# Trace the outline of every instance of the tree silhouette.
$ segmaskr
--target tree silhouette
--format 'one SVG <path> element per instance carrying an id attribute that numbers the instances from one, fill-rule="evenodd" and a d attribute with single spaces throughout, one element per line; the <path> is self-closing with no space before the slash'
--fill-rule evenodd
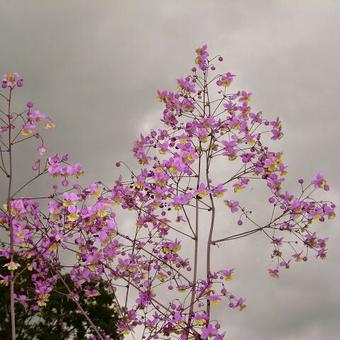
<path id="1" fill-rule="evenodd" d="M 42 340 L 47 339 L 52 340 L 69 339 L 80 340 L 85 339 L 89 332 L 90 326 L 84 317 L 79 311 L 75 302 L 71 300 L 65 287 L 62 281 L 58 279 L 55 288 L 50 295 L 48 304 L 37 311 L 28 299 L 23 300 L 21 304 L 16 304 L 16 314 L 17 340 Z M 114 295 L 109 292 L 103 280 L 91 286 L 99 293 L 92 297 L 87 296 L 82 292 L 79 293 L 79 302 L 88 315 L 98 328 L 112 339 L 121 339 L 117 332 L 117 324 L 118 317 L 113 307 Z M 10 299 L 8 286 L 0 285 L 0 339 L 9 339 L 11 336 L 11 332 L 9 304 Z M 20 297 L 20 291 L 25 292 L 29 291 L 32 297 L 34 288 L 29 271 L 25 270 L 18 278 L 16 285 L 16 292 Z M 62 278 L 71 289 L 75 289 L 69 274 L 62 275 Z M 5 263 L 4 258 L 0 258 L 0 275 L 6 275 L 8 270 L 3 267 Z"/>

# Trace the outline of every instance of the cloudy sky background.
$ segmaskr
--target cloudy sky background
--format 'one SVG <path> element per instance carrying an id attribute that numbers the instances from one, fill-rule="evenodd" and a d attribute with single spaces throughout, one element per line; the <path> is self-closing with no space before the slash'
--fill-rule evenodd
<path id="1" fill-rule="evenodd" d="M 325 175 L 331 184 L 332 190 L 327 197 L 340 205 L 339 155 L 340 135 L 339 93 L 340 55 L 340 1 L 324 0 L 191 1 L 65 1 L 12 1 L 0 0 L 0 72 L 17 71 L 25 78 L 25 88 L 17 98 L 24 104 L 29 98 L 44 112 L 49 114 L 57 122 L 57 129 L 50 133 L 47 144 L 51 152 L 69 153 L 72 160 L 80 161 L 86 170 L 85 181 L 101 180 L 111 184 L 118 173 L 113 164 L 119 159 L 134 164 L 130 152 L 132 144 L 140 132 L 157 126 L 162 107 L 155 99 L 156 89 L 174 89 L 175 79 L 188 73 L 194 60 L 194 49 L 207 42 L 211 55 L 223 54 L 224 62 L 221 71 L 231 71 L 238 76 L 233 89 L 248 89 L 254 94 L 252 104 L 255 109 L 263 111 L 265 116 L 275 118 L 278 114 L 283 121 L 285 137 L 275 148 L 285 151 L 286 162 L 289 166 L 288 186 L 301 176 L 311 178 L 319 171 Z M 338 339 L 340 332 L 340 241 L 339 221 L 320 227 L 322 235 L 329 236 L 329 260 L 294 266 L 278 280 L 271 280 L 265 272 L 269 262 L 267 243 L 260 236 L 238 241 L 225 249 L 225 263 L 237 266 L 237 278 L 233 283 L 233 291 L 247 298 L 248 307 L 243 313 L 218 310 L 218 314 L 231 339 L 244 340 L 301 340 Z"/>

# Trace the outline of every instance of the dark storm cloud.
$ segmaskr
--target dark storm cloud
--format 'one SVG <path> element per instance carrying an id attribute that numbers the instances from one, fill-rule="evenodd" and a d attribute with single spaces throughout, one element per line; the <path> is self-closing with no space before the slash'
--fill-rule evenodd
<path id="1" fill-rule="evenodd" d="M 129 152 L 133 141 L 141 130 L 157 126 L 161 107 L 155 99 L 156 89 L 174 88 L 176 78 L 186 74 L 192 65 L 194 48 L 208 42 L 211 54 L 220 53 L 226 58 L 221 70 L 232 71 L 238 75 L 235 87 L 248 89 L 254 93 L 253 106 L 270 117 L 281 116 L 285 129 L 285 139 L 274 147 L 283 150 L 290 170 L 288 184 L 290 188 L 300 176 L 313 177 L 318 170 L 324 173 L 332 185 L 331 199 L 340 203 L 339 156 L 340 134 L 339 96 L 340 24 L 340 3 L 336 1 L 273 1 L 137 1 L 4 1 L 0 1 L 0 20 L 1 72 L 16 70 L 22 74 L 26 82 L 21 99 L 32 99 L 44 111 L 54 118 L 58 127 L 47 141 L 52 151 L 69 152 L 73 159 L 81 161 L 87 170 L 87 180 L 103 179 L 110 184 L 115 176 L 114 163 L 116 159 L 132 160 Z M 274 281 L 266 277 L 269 249 L 263 239 L 256 237 L 225 246 L 218 251 L 219 259 L 238 268 L 238 275 L 232 287 L 238 294 L 247 297 L 249 308 L 242 313 L 226 312 L 223 322 L 231 339 L 244 340 L 248 339 L 301 340 L 337 339 L 340 333 L 340 291 L 339 287 L 340 233 L 336 222 L 323 228 L 322 234 L 329 235 L 329 259 L 322 263 L 312 261 L 285 272 L 280 280 Z"/>

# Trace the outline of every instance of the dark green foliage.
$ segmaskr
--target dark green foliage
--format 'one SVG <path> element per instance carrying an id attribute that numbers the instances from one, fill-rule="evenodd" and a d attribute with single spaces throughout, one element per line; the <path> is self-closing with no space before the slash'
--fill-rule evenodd
<path id="1" fill-rule="evenodd" d="M 63 339 L 84 340 L 89 333 L 93 334 L 88 323 L 75 304 L 67 295 L 67 291 L 63 283 L 59 280 L 54 290 L 50 295 L 48 304 L 38 312 L 33 312 L 28 305 L 26 309 L 22 304 L 16 303 L 16 318 L 17 340 L 59 340 Z M 105 287 L 104 282 L 99 282 L 95 286 L 100 295 L 93 297 L 86 297 L 83 293 L 79 293 L 79 301 L 82 307 L 90 318 L 100 331 L 114 339 L 122 339 L 117 335 L 116 328 L 117 317 L 113 307 L 114 299 L 114 295 L 109 293 Z M 10 303 L 9 296 L 9 287 L 2 285 L 0 288 L 0 339 L 10 339 L 11 330 L 9 308 Z M 16 293 L 20 294 L 23 289 L 33 291 L 33 285 L 30 277 L 31 273 L 25 269 L 16 281 Z M 0 275 L 8 275 L 7 269 L 3 267 L 4 258 L 0 257 Z M 68 274 L 62 277 L 67 284 L 72 290 L 74 286 Z"/>

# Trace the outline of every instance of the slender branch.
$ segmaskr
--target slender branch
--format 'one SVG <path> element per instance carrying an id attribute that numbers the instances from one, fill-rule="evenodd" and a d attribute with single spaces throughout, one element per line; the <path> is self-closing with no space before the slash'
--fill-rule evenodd
<path id="1" fill-rule="evenodd" d="M 9 163 L 8 177 L 9 181 L 8 183 L 7 206 L 9 219 L 10 239 L 10 261 L 14 263 L 14 245 L 15 247 L 14 236 L 13 223 L 11 203 L 11 196 L 13 177 L 13 167 L 12 144 L 12 135 L 11 112 L 11 107 L 12 89 L 10 89 L 8 101 L 8 109 L 7 114 L 9 130 L 8 131 L 8 141 Z M 10 305 L 11 327 L 11 336 L 12 340 L 16 340 L 15 307 L 15 286 L 14 273 L 12 270 L 10 276 L 11 277 L 10 284 Z"/>
<path id="2" fill-rule="evenodd" d="M 14 196 L 20 192 L 20 191 L 33 182 L 38 178 L 43 175 L 48 171 L 46 170 L 44 170 L 44 171 L 38 174 L 32 178 L 20 187 L 13 193 L 12 197 L 16 197 Z"/>
<path id="3" fill-rule="evenodd" d="M 74 301 L 82 315 L 84 316 L 94 331 L 97 335 L 100 340 L 105 340 L 103 336 L 101 334 L 98 329 L 82 307 L 78 300 L 75 298 L 71 300 Z M 67 290 L 69 294 L 69 296 L 67 297 L 71 298 L 72 292 L 70 288 L 59 272 L 57 272 L 57 274 L 62 283 Z"/>

